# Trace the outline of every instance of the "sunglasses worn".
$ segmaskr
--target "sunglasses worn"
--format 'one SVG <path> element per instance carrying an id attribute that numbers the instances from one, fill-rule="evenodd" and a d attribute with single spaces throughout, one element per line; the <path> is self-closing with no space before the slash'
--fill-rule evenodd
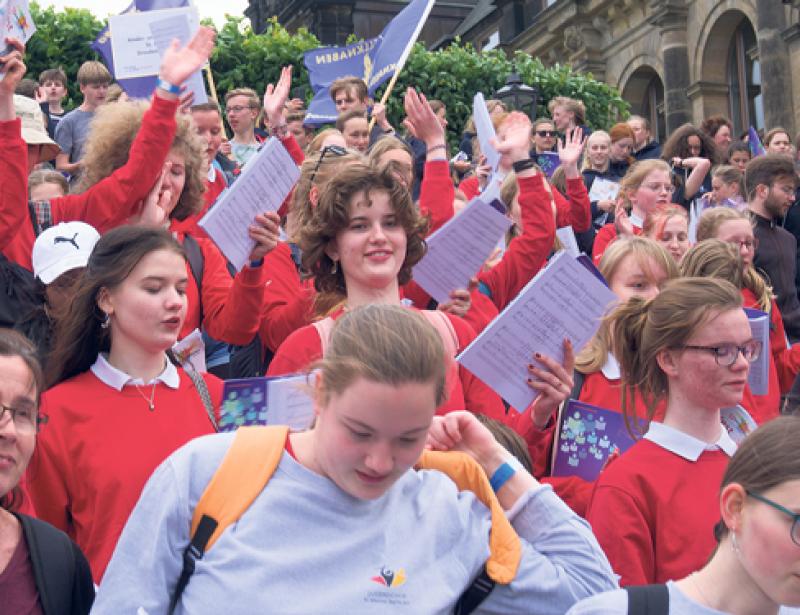
<path id="1" fill-rule="evenodd" d="M 555 138 L 559 136 L 559 132 L 555 130 L 551 131 L 541 130 L 537 130 L 536 135 L 542 138 L 545 138 L 550 137 Z"/>
<path id="2" fill-rule="evenodd" d="M 310 183 L 313 185 L 316 175 L 326 155 L 331 155 L 338 158 L 347 154 L 347 149 L 343 147 L 335 145 L 329 145 L 322 148 L 319 159 L 318 159 L 311 176 Z"/>
<path id="3" fill-rule="evenodd" d="M 760 494 L 747 490 L 747 495 L 789 516 L 793 520 L 790 532 L 790 536 L 793 542 L 798 546 L 800 546 L 800 514 L 795 513 L 783 506 L 767 498 Z"/>

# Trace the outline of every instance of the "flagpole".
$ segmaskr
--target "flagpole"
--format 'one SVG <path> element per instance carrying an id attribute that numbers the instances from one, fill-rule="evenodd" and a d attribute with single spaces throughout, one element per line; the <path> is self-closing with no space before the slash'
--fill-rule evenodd
<path id="1" fill-rule="evenodd" d="M 385 105 L 408 58 L 412 49 L 418 38 L 421 31 L 425 24 L 435 2 L 435 0 L 429 0 L 427 5 L 406 47 L 398 60 L 396 69 L 381 99 L 380 104 Z M 368 129 L 369 134 L 372 131 L 377 119 L 373 116 L 370 121 Z"/>
<path id="2" fill-rule="evenodd" d="M 211 69 L 210 62 L 209 62 L 204 69 L 206 73 L 207 79 L 211 93 L 212 97 L 217 103 L 219 102 L 213 74 Z"/>

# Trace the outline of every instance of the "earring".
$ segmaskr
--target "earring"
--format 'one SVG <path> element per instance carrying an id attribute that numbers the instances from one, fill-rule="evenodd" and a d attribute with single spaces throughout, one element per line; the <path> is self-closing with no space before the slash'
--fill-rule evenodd
<path id="1" fill-rule="evenodd" d="M 737 555 L 740 554 L 740 550 L 738 544 L 735 532 L 731 530 L 731 541 L 732 547 L 734 551 Z"/>
<path id="2" fill-rule="evenodd" d="M 335 275 L 338 271 L 338 261 L 334 260 L 333 263 L 333 265 L 331 269 L 331 273 Z"/>
<path id="3" fill-rule="evenodd" d="M 110 325 L 110 314 L 108 313 L 104 313 L 104 318 L 101 323 L 101 325 L 100 325 L 102 329 L 108 329 Z"/>

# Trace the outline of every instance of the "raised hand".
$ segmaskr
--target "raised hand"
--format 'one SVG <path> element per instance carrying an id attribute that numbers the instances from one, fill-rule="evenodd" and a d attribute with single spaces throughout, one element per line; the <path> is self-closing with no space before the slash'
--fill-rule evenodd
<path id="1" fill-rule="evenodd" d="M 581 127 L 577 127 L 568 131 L 563 141 L 557 139 L 557 149 L 561 165 L 565 168 L 565 172 L 569 166 L 577 170 L 578 165 L 586 140 L 583 136 L 583 131 Z"/>
<path id="2" fill-rule="evenodd" d="M 530 158 L 532 124 L 527 115 L 518 111 L 514 111 L 506 118 L 498 129 L 496 137 L 492 139 L 492 144 L 501 156 L 508 159 L 512 163 Z"/>
<path id="3" fill-rule="evenodd" d="M 174 39 L 163 56 L 159 73 L 159 77 L 171 84 L 179 86 L 206 63 L 214 47 L 214 42 L 216 34 L 214 30 L 205 26 L 201 26 L 187 45 L 181 48 L 178 40 Z"/>
<path id="4" fill-rule="evenodd" d="M 372 108 L 372 115 L 375 119 L 377 124 L 382 130 L 387 131 L 391 131 L 392 127 L 387 118 L 386 113 L 386 108 L 384 104 L 377 102 Z"/>
<path id="5" fill-rule="evenodd" d="M 497 456 L 498 450 L 502 451 L 502 447 L 497 442 L 492 433 L 471 413 L 467 411 L 455 411 L 442 416 L 434 416 L 428 433 L 425 447 L 430 450 L 441 451 L 457 450 L 467 453 L 483 465 Z"/>
<path id="6" fill-rule="evenodd" d="M 16 38 L 6 38 L 5 41 L 8 45 L 10 50 L 4 55 L 0 56 L 0 75 L 4 76 L 0 84 L 0 97 L 5 104 L 3 107 L 10 106 L 10 117 L 5 117 L 7 109 L 3 109 L 4 116 L 0 119 L 5 121 L 14 119 L 13 98 L 14 93 L 17 86 L 25 74 L 27 69 L 23 60 L 24 56 L 25 48 L 24 44 Z"/>
<path id="7" fill-rule="evenodd" d="M 268 84 L 265 90 L 263 108 L 271 129 L 286 122 L 282 113 L 288 99 L 291 87 L 291 80 L 292 66 L 282 67 L 280 76 L 277 84 Z"/>
<path id="8" fill-rule="evenodd" d="M 618 199 L 616 204 L 615 213 L 615 221 L 614 221 L 617 232 L 619 236 L 634 236 L 634 232 L 633 225 L 630 220 L 627 212 L 624 207 L 621 199 Z"/>
<path id="9" fill-rule="evenodd" d="M 248 232 L 249 236 L 256 244 L 249 256 L 250 261 L 258 261 L 277 246 L 280 235 L 280 218 L 276 212 L 268 212 L 256 216 L 254 224 L 249 227 Z"/>
<path id="10" fill-rule="evenodd" d="M 406 92 L 404 100 L 404 107 L 406 114 L 406 119 L 402 122 L 411 134 L 425 143 L 428 149 L 436 146 L 445 144 L 445 138 L 444 129 L 433 111 L 424 94 L 418 94 L 414 89 L 409 87 Z"/>
<path id="11" fill-rule="evenodd" d="M 540 428 L 544 427 L 562 402 L 568 399 L 573 387 L 573 375 L 575 359 L 572 344 L 567 338 L 563 340 L 564 360 L 561 364 L 549 357 L 537 353 L 533 358 L 539 365 L 532 363 L 527 367 L 532 377 L 527 380 L 527 385 L 540 393 L 531 408 L 533 423 Z"/>

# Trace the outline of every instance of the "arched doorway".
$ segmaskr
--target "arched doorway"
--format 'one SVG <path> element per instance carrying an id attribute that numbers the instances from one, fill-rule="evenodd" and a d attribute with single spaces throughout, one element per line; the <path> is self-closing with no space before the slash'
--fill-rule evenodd
<path id="1" fill-rule="evenodd" d="M 652 138 L 661 143 L 666 137 L 666 122 L 664 98 L 664 84 L 657 72 L 651 66 L 643 65 L 636 69 L 631 75 L 623 89 L 622 96 L 631 106 L 631 113 L 644 117 L 650 122 Z"/>

